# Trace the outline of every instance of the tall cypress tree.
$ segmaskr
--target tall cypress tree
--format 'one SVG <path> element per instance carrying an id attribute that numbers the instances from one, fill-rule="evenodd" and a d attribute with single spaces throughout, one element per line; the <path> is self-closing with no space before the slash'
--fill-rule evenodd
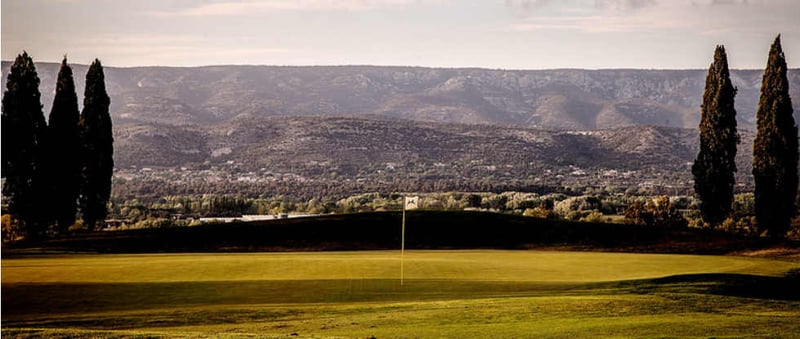
<path id="1" fill-rule="evenodd" d="M 64 56 L 58 75 L 55 96 L 50 114 L 48 131 L 50 143 L 47 166 L 52 192 L 50 199 L 54 217 L 61 232 L 65 232 L 75 221 L 81 176 L 80 155 L 81 157 L 78 101 L 71 67 L 67 65 L 67 60 Z"/>
<path id="2" fill-rule="evenodd" d="M 735 180 L 734 174 L 737 170 L 735 160 L 739 138 L 737 130 L 736 113 L 734 106 L 734 98 L 737 91 L 730 81 L 726 52 L 724 46 L 718 45 L 715 50 L 714 59 L 708 71 L 701 109 L 701 119 L 699 127 L 700 137 L 700 149 L 692 168 L 695 192 L 701 198 L 700 211 L 704 220 L 713 225 L 719 224 L 730 214 Z"/>
<path id="3" fill-rule="evenodd" d="M 2 193 L 9 198 L 9 213 L 24 225 L 28 237 L 34 238 L 42 235 L 46 222 L 37 209 L 47 207 L 42 204 L 42 193 L 41 172 L 42 148 L 46 132 L 46 123 L 43 115 L 39 89 L 40 81 L 33 61 L 25 51 L 15 59 L 9 73 L 2 103 L 2 175 L 6 180 Z"/>
<path id="4" fill-rule="evenodd" d="M 789 93 L 789 84 L 787 78 L 787 66 L 778 35 L 771 47 L 766 68 L 763 76 L 757 117 L 757 133 L 754 144 L 753 173 L 755 181 L 755 205 L 757 222 L 761 230 L 774 237 L 783 237 L 790 226 L 790 219 L 796 212 L 796 198 L 798 187 L 798 130 L 793 117 L 793 110 Z"/>
<path id="5" fill-rule="evenodd" d="M 113 147 L 112 124 L 109 112 L 110 100 L 106 92 L 103 69 L 100 61 L 96 59 L 92 64 L 87 72 L 83 110 L 80 117 L 82 152 L 82 184 L 80 198 L 80 207 L 84 222 L 90 231 L 102 224 L 107 214 L 107 204 L 109 200 L 111 188 L 111 179 L 113 171 Z"/>

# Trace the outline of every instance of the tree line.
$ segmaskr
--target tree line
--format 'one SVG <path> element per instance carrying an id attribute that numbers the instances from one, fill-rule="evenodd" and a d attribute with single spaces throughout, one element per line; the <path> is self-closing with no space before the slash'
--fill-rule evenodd
<path id="1" fill-rule="evenodd" d="M 2 102 L 2 162 L 3 194 L 8 206 L 6 211 L 28 239 L 40 238 L 52 231 L 63 233 L 80 217 L 87 228 L 93 230 L 104 223 L 111 190 L 111 179 L 113 171 L 113 147 L 112 124 L 109 112 L 110 99 L 106 91 L 103 68 L 99 60 L 95 59 L 86 75 L 83 109 L 79 111 L 73 74 L 65 55 L 58 74 L 55 95 L 48 121 L 45 121 L 39 89 L 40 81 L 33 61 L 26 51 L 17 56 L 10 70 Z"/>
<path id="2" fill-rule="evenodd" d="M 771 46 L 765 71 L 763 75 L 759 103 L 756 116 L 757 132 L 753 149 L 754 202 L 757 227 L 762 233 L 772 237 L 783 237 L 789 229 L 791 220 L 797 212 L 798 172 L 798 129 L 794 120 L 787 76 L 787 65 L 778 34 Z M 731 213 L 734 194 L 734 174 L 737 170 L 735 162 L 739 140 L 734 103 L 736 91 L 730 80 L 725 47 L 719 44 L 715 49 L 714 60 L 708 71 L 701 109 L 700 134 L 700 150 L 692 167 L 695 191 L 701 201 L 700 210 L 703 220 L 713 226 L 719 226 Z"/>

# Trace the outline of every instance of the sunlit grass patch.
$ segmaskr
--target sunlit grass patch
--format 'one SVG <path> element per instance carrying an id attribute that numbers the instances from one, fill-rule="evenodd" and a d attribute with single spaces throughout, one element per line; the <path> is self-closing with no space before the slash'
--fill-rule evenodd
<path id="1" fill-rule="evenodd" d="M 3 259 L 3 337 L 145 337 L 149 336 L 206 337 L 572 337 L 603 336 L 607 337 L 776 336 L 791 337 L 800 331 L 800 294 L 790 289 L 796 278 L 784 278 L 785 273 L 800 267 L 798 262 L 723 256 L 666 255 L 609 253 L 471 250 L 467 251 L 413 251 L 406 253 L 406 284 L 399 285 L 399 253 L 395 251 L 359 252 L 101 255 L 73 255 Z"/>

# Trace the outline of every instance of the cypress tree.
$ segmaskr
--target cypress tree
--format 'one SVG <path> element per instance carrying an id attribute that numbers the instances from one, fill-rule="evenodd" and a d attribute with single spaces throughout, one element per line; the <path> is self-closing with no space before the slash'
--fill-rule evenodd
<path id="1" fill-rule="evenodd" d="M 759 228 L 771 237 L 783 237 L 790 226 L 790 221 L 796 212 L 796 198 L 798 187 L 798 130 L 793 117 L 793 110 L 789 93 L 789 86 L 787 78 L 787 66 L 778 35 L 771 47 L 766 68 L 763 75 L 759 105 L 756 117 L 757 121 L 757 133 L 754 143 L 753 173 L 755 181 L 755 204 L 756 216 Z"/>
<path id="2" fill-rule="evenodd" d="M 65 232 L 75 221 L 81 176 L 80 175 L 81 168 L 80 163 L 81 150 L 80 145 L 78 101 L 71 67 L 67 65 L 67 60 L 64 56 L 58 75 L 55 96 L 49 118 L 49 125 L 48 129 L 50 144 L 48 155 L 48 170 L 52 192 L 51 200 L 54 218 L 61 232 Z"/>
<path id="3" fill-rule="evenodd" d="M 735 160 L 739 138 L 737 130 L 736 113 L 734 106 L 734 98 L 737 91 L 730 81 L 726 52 L 724 46 L 718 45 L 715 51 L 714 60 L 708 71 L 701 109 L 701 119 L 699 127 L 700 137 L 700 149 L 692 168 L 695 192 L 700 198 L 700 211 L 704 220 L 712 225 L 716 225 L 720 223 L 730 214 L 735 180 L 734 174 L 737 170 Z"/>
<path id="4" fill-rule="evenodd" d="M 109 112 L 110 100 L 106 92 L 103 69 L 99 60 L 95 59 L 87 73 L 83 110 L 80 117 L 82 153 L 82 184 L 80 198 L 80 207 L 84 223 L 90 231 L 103 223 L 107 214 L 107 204 L 109 200 L 111 188 L 111 179 L 113 171 L 113 147 L 112 124 Z"/>
<path id="5" fill-rule="evenodd" d="M 40 82 L 33 60 L 25 51 L 15 59 L 9 73 L 2 103 L 2 176 L 6 179 L 2 192 L 9 200 L 8 212 L 23 225 L 29 238 L 35 238 L 42 235 L 47 222 L 38 209 L 47 207 L 42 205 L 42 148 L 46 132 L 46 124 L 42 110 L 41 97 L 38 87 Z"/>

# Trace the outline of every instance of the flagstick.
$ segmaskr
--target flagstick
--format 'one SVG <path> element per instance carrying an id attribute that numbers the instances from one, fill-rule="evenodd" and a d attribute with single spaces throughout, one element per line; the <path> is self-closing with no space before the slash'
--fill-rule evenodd
<path id="1" fill-rule="evenodd" d="M 405 221 L 406 209 L 406 205 L 405 196 L 403 199 L 403 213 L 402 217 L 401 252 L 401 257 L 400 280 L 400 285 L 403 286 L 404 280 L 404 264 L 405 230 Z"/>

